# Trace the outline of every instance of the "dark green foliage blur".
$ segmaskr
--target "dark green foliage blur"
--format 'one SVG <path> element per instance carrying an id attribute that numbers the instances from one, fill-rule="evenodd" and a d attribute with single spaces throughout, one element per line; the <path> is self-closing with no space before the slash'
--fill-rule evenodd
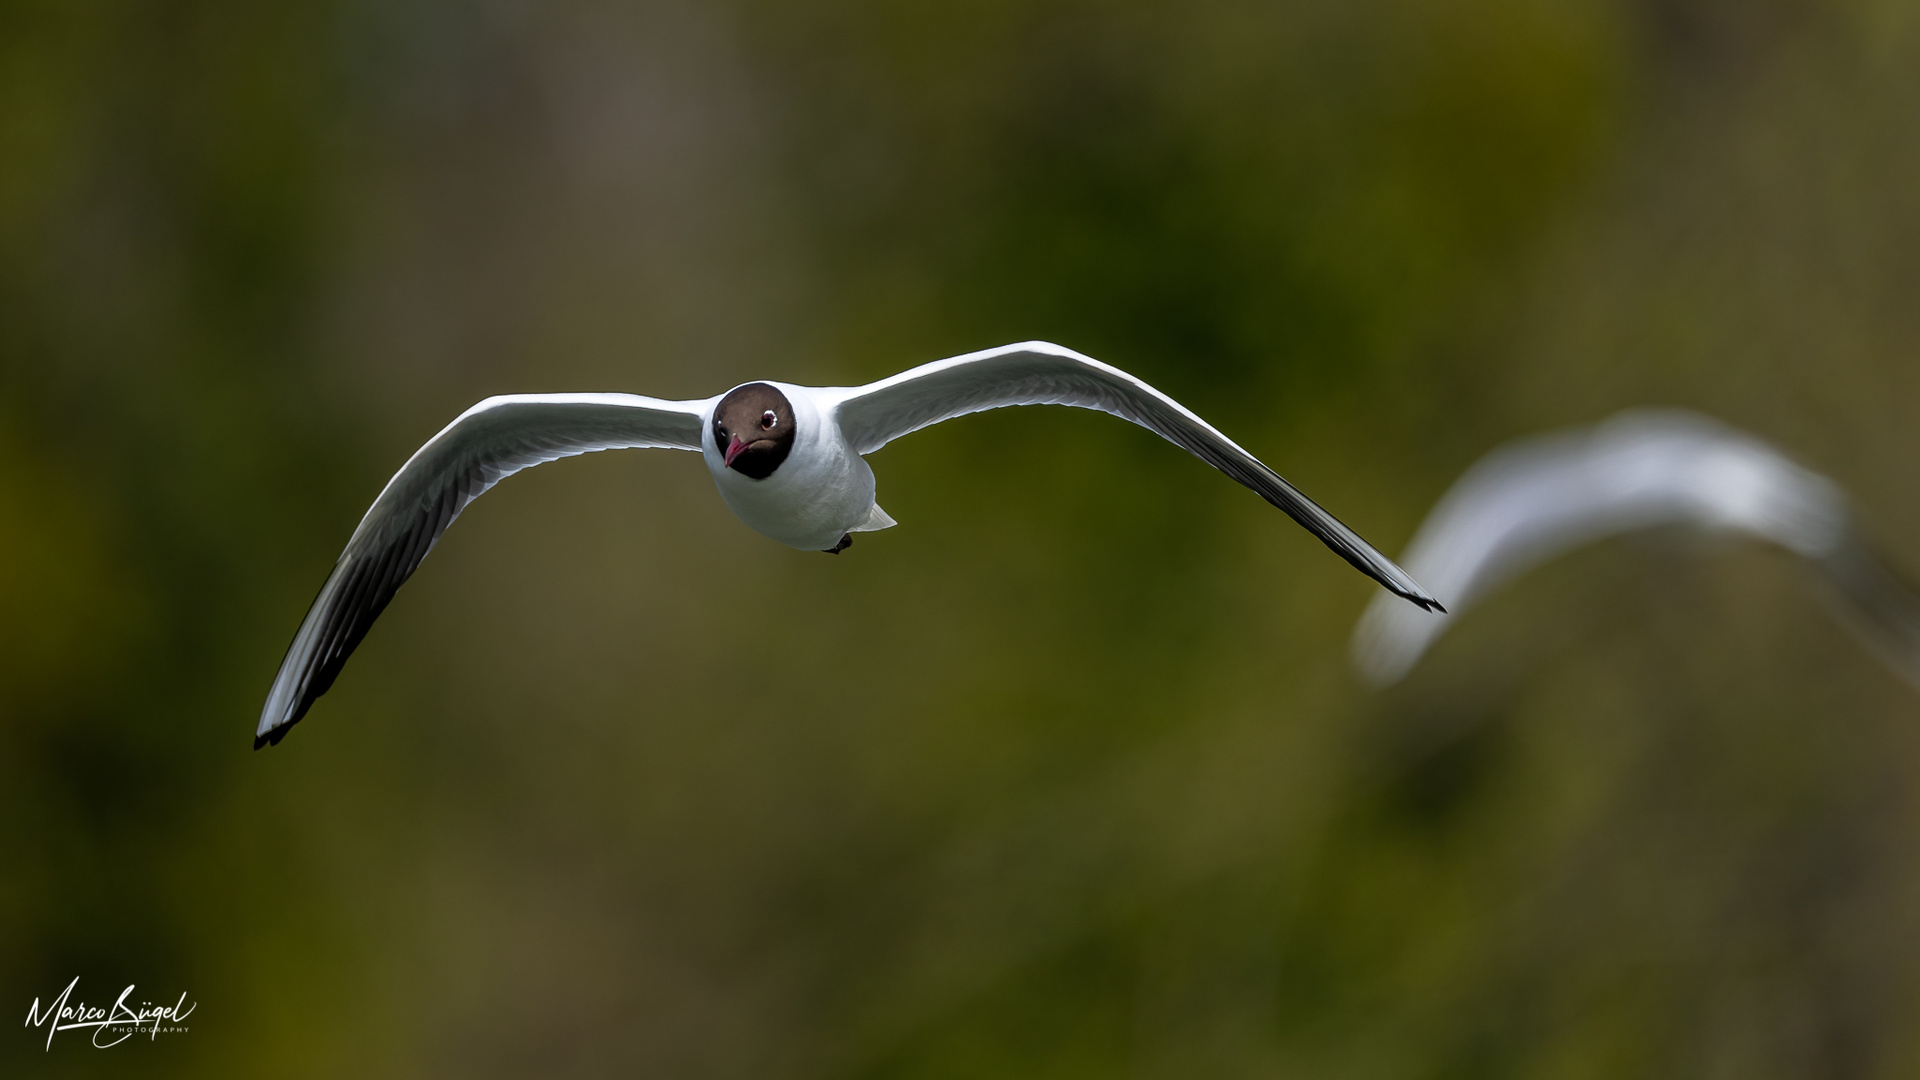
<path id="1" fill-rule="evenodd" d="M 514 478 L 468 509 L 305 722 L 275 749 L 248 749 L 262 697 L 307 603 L 384 478 L 449 418 L 488 394 L 577 389 L 704 397 L 750 377 L 853 383 L 957 352 L 1046 337 L 1129 369 L 1183 400 L 1392 554 L 1459 470 L 1503 440 L 1651 403 L 1691 406 L 1770 438 L 1846 487 L 1893 564 L 1920 570 L 1920 15 L 1904 0 L 1302 0 L 853 2 L 6 0 L 0 20 L 0 1004 L 17 1016 L 78 977 L 85 998 L 188 994 L 191 1031 L 105 1049 L 19 1027 L 0 1046 L 0 1076 L 1345 1077 L 1349 1078 L 1910 1077 L 1920 1062 L 1920 699 L 1837 628 L 1787 559 L 1761 548 L 1614 542 L 1528 574 L 1471 614 L 1402 686 L 1374 694 L 1347 672 L 1346 637 L 1374 587 L 1260 500 L 1149 434 L 1094 413 L 1017 409 L 938 426 L 875 455 L 882 505 L 902 523 L 834 559 L 784 549 L 734 521 L 691 456 L 637 452 L 572 459 Z"/>

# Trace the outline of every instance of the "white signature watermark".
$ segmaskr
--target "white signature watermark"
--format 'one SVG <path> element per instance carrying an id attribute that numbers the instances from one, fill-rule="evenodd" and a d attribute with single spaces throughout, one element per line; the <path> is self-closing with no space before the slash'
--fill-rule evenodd
<path id="1" fill-rule="evenodd" d="M 173 1005 L 157 1005 L 145 1001 L 129 1006 L 128 1001 L 134 991 L 134 984 L 129 984 L 112 1006 L 104 1008 L 69 1001 L 78 982 L 78 975 L 43 1012 L 37 996 L 29 1009 L 26 1026 L 48 1028 L 47 1048 L 50 1052 L 53 1035 L 63 1031 L 92 1028 L 92 1044 L 99 1048 L 112 1047 L 137 1034 L 146 1034 L 154 1041 L 159 1033 L 186 1032 L 188 1028 L 180 1024 L 198 1005 L 186 1003 L 184 991 Z"/>

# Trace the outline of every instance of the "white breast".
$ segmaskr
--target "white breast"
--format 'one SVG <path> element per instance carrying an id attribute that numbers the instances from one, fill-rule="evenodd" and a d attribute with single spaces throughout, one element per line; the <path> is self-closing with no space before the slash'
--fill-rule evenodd
<path id="1" fill-rule="evenodd" d="M 843 536 L 866 523 L 875 503 L 875 481 L 869 465 L 848 446 L 837 425 L 824 413 L 811 388 L 769 381 L 786 396 L 794 409 L 796 429 L 794 445 L 785 461 L 765 480 L 756 480 L 727 468 L 714 436 L 712 413 L 720 398 L 715 398 L 702 421 L 702 454 L 723 500 L 745 524 L 773 539 L 803 550 L 832 549 Z"/>

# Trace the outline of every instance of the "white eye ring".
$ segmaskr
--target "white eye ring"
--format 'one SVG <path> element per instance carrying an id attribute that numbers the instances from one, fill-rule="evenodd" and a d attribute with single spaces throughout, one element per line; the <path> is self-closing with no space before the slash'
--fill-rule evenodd
<path id="1" fill-rule="evenodd" d="M 766 410 L 761 417 L 761 425 L 763 429 L 770 429 L 776 425 L 778 418 L 776 413 L 772 410 Z"/>

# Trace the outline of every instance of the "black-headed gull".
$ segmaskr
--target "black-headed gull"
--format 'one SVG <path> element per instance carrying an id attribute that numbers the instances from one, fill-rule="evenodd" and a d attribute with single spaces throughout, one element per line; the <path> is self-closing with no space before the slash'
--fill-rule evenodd
<path id="1" fill-rule="evenodd" d="M 372 623 L 465 505 L 511 473 L 559 458 L 615 448 L 663 447 L 701 452 L 723 500 L 745 524 L 794 548 L 839 552 L 850 545 L 853 533 L 887 528 L 895 523 L 876 503 L 874 476 L 863 457 L 896 438 L 945 419 L 1009 405 L 1056 404 L 1100 410 L 1146 427 L 1212 465 L 1281 509 L 1361 571 L 1422 609 L 1440 607 L 1411 577 L 1268 467 L 1169 397 L 1126 373 L 1054 344 L 1031 342 L 945 359 L 861 387 L 810 387 L 769 381 L 746 383 L 712 399 L 673 401 L 621 394 L 556 394 L 491 397 L 463 413 L 416 452 L 386 486 L 359 524 L 299 629 L 275 678 L 257 728 L 255 746 L 278 742 L 331 684 Z"/>
<path id="2" fill-rule="evenodd" d="M 1352 638 L 1352 659 L 1363 676 L 1379 686 L 1404 676 L 1458 614 L 1498 584 L 1568 550 L 1606 537 L 1659 526 L 1680 525 L 1756 537 L 1800 556 L 1814 571 L 1843 621 L 1904 678 L 1920 687 L 1920 599 L 1876 557 L 1858 533 L 1841 489 L 1756 438 L 1699 415 L 1679 410 L 1634 410 L 1595 427 L 1519 440 L 1484 456 L 1453 485 L 1424 521 L 1403 558 L 1412 572 L 1447 598 L 1454 612 L 1410 617 L 1376 601 L 1367 609 Z"/>

